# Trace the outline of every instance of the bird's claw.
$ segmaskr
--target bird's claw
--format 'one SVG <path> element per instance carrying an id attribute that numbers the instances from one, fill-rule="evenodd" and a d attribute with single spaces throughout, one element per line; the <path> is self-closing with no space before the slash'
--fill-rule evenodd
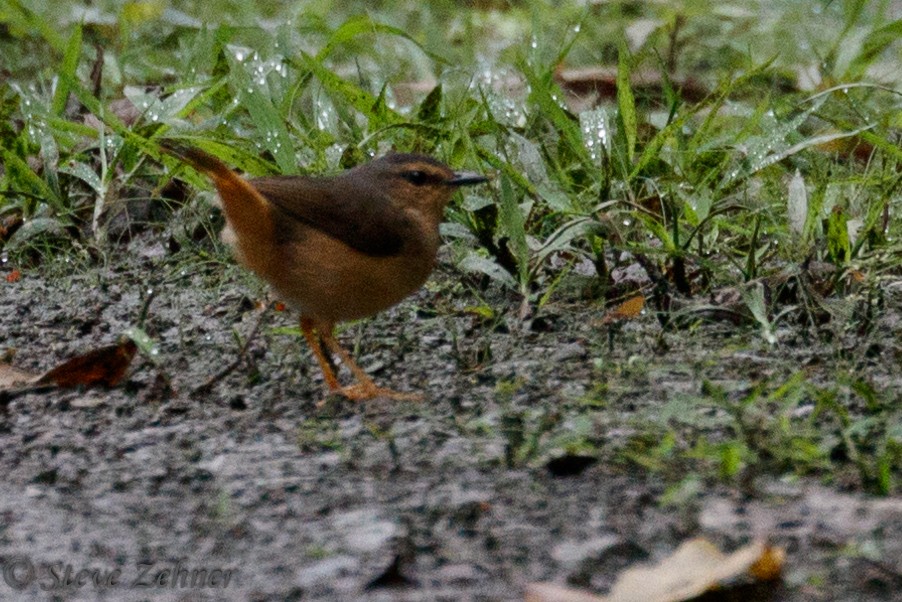
<path id="1" fill-rule="evenodd" d="M 402 401 L 423 401 L 423 395 L 418 393 L 402 392 L 387 388 L 379 387 L 372 383 L 359 383 L 330 389 L 330 397 L 334 395 L 338 395 L 353 401 L 365 401 L 377 398 L 384 398 Z M 320 401 L 317 405 L 319 407 L 323 406 L 328 400 L 328 398 Z"/>

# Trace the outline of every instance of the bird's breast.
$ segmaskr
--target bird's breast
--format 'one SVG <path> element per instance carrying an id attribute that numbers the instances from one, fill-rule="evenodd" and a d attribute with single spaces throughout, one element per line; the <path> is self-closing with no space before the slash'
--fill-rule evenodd
<path id="1" fill-rule="evenodd" d="M 404 249 L 399 254 L 388 256 L 372 256 L 358 251 L 314 228 L 306 228 L 302 236 L 283 243 L 265 270 L 257 270 L 286 302 L 300 310 L 303 315 L 336 322 L 367 317 L 394 305 L 418 289 L 428 277 L 434 266 L 437 244 L 426 244 Z"/>

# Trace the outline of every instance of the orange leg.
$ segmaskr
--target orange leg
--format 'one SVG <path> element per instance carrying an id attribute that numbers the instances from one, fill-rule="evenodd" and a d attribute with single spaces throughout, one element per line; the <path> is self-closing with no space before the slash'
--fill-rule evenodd
<path id="1" fill-rule="evenodd" d="M 418 394 L 401 392 L 386 388 L 379 387 L 356 363 L 349 354 L 338 342 L 330 329 L 329 333 L 323 334 L 323 341 L 331 352 L 340 357 L 342 361 L 352 373 L 357 381 L 357 384 L 343 387 L 339 393 L 352 400 L 365 400 L 380 397 L 401 400 L 421 400 L 422 396 Z"/>
<path id="2" fill-rule="evenodd" d="M 300 321 L 300 328 L 318 363 L 323 373 L 325 382 L 331 393 L 340 394 L 351 400 L 364 400 L 380 397 L 402 400 L 418 400 L 423 397 L 417 394 L 399 392 L 386 388 L 378 387 L 370 377 L 356 364 L 347 351 L 343 349 L 333 335 L 333 325 L 329 323 L 318 323 L 310 318 L 302 317 Z M 357 381 L 355 385 L 341 386 L 334 371 L 327 358 L 321 345 L 320 337 L 330 352 L 339 357 L 344 365 L 351 371 Z"/>
<path id="3" fill-rule="evenodd" d="M 302 316 L 300 320 L 300 328 L 320 367 L 327 385 L 331 391 L 339 391 L 341 387 L 336 376 L 323 351 L 318 336 L 314 332 L 314 320 Z"/>

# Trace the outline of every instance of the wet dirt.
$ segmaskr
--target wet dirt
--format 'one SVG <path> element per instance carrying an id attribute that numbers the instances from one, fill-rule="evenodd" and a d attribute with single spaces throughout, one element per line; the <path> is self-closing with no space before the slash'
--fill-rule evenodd
<path id="1" fill-rule="evenodd" d="M 480 302 L 446 265 L 420 293 L 377 318 L 345 327 L 340 338 L 381 385 L 424 392 L 422 403 L 378 400 L 362 404 L 323 398 L 321 376 L 295 328 L 295 315 L 270 310 L 239 367 L 199 397 L 189 393 L 234 360 L 260 315 L 254 304 L 265 296 L 263 285 L 227 261 L 187 262 L 151 238 L 136 241 L 104 265 L 64 275 L 59 268 L 26 270 L 18 283 L 1 283 L 0 345 L 16 351 L 14 366 L 38 373 L 77 353 L 112 342 L 137 322 L 149 288 L 154 294 L 144 327 L 155 343 L 154 352 L 137 357 L 126 383 L 115 388 L 31 393 L 16 397 L 0 412 L 0 560 L 3 564 L 0 600 L 522 600 L 526 583 L 548 580 L 603 593 L 625 566 L 666 556 L 687 538 L 703 535 L 729 551 L 761 535 L 788 550 L 784 581 L 754 599 L 896 601 L 902 588 L 902 496 L 871 496 L 852 487 L 763 473 L 740 484 L 710 481 L 681 505 L 661 502 L 674 479 L 613 458 L 635 433 L 632 417 L 661 408 L 677 395 L 699 392 L 705 381 L 739 383 L 803 366 L 815 381 L 837 369 L 829 349 L 769 347 L 754 329 L 713 327 L 665 334 L 650 314 L 621 327 L 610 349 L 607 331 L 596 323 L 604 310 L 584 302 L 552 302 L 534 322 L 516 320 L 516 300 L 497 293 L 489 302 L 499 317 L 486 319 L 464 309 Z M 578 430 L 596 447 L 576 453 L 555 440 Z M 888 386 L 901 386 L 891 358 L 874 369 Z M 886 313 L 885 336 L 899 338 L 899 314 Z"/>

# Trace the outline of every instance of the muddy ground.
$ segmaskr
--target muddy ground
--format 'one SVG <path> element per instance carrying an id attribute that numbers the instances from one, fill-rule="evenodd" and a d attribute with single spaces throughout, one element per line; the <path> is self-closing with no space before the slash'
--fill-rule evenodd
<path id="1" fill-rule="evenodd" d="M 1 283 L 0 345 L 16 351 L 14 365 L 37 373 L 80 351 L 108 343 L 137 322 L 148 288 L 155 291 L 144 328 L 156 342 L 156 354 L 136 358 L 126 383 L 111 390 L 34 392 L 14 398 L 0 415 L 0 560 L 4 567 L 1 600 L 522 600 L 525 584 L 546 579 L 603 593 L 628 564 L 664 557 L 685 539 L 702 534 L 729 551 L 761 535 L 788 550 L 784 583 L 738 599 L 884 601 L 902 597 L 902 497 L 865 495 L 856 487 L 762 473 L 733 486 L 711 480 L 679 504 L 661 503 L 674 478 L 614 458 L 636 436 L 633 416 L 650 415 L 679 395 L 698 394 L 705 379 L 741 390 L 750 381 L 804 366 L 813 379 L 826 378 L 837 368 L 834 353 L 783 332 L 789 343 L 770 350 L 755 329 L 718 325 L 664 334 L 651 314 L 624 326 L 609 349 L 606 330 L 593 323 L 603 311 L 586 302 L 553 301 L 538 321 L 518 322 L 515 300 L 499 295 L 489 300 L 501 316 L 487 321 L 461 309 L 480 302 L 447 266 L 419 295 L 375 319 L 346 327 L 341 336 L 365 369 L 383 385 L 424 392 L 426 401 L 351 403 L 333 399 L 321 407 L 322 379 L 299 337 L 278 329 L 294 326 L 294 315 L 273 311 L 247 349 L 247 361 L 198 398 L 189 392 L 236 358 L 240 340 L 254 328 L 264 287 L 226 261 L 191 262 L 150 235 L 105 261 L 66 272 L 59 264 L 26 271 L 17 283 Z M 158 587 L 152 579 L 171 568 L 209 570 L 207 587 Z M 94 570 L 102 578 L 119 569 L 117 585 L 60 586 L 66 567 Z M 560 459 L 570 430 L 578 430 L 597 447 Z M 891 356 L 874 362 L 878 380 L 898 386 L 900 378 Z M 882 336 L 899 338 L 899 305 L 886 316 Z"/>

